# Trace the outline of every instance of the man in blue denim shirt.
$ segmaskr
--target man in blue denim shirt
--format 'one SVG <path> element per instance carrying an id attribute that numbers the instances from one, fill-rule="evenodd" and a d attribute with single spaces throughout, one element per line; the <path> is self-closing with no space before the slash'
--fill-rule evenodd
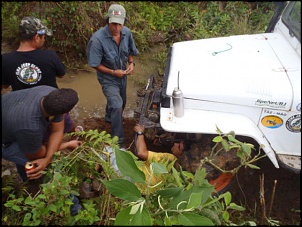
<path id="1" fill-rule="evenodd" d="M 88 62 L 90 66 L 97 70 L 97 78 L 102 87 L 103 92 L 107 99 L 105 119 L 106 121 L 111 123 L 112 136 L 119 136 L 119 143 L 121 147 L 125 147 L 125 137 L 123 127 L 123 112 L 126 102 L 127 75 L 132 73 L 135 65 L 133 57 L 139 54 L 134 41 L 133 36 L 129 28 L 123 25 L 126 19 L 126 12 L 123 6 L 116 4 L 114 4 L 109 7 L 108 13 L 106 17 L 107 25 L 94 33 L 89 41 L 87 49 Z"/>

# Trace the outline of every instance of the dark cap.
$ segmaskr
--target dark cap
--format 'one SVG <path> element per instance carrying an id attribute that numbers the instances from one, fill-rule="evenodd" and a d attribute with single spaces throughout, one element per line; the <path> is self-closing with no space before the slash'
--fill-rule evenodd
<path id="1" fill-rule="evenodd" d="M 52 30 L 47 28 L 41 21 L 41 20 L 31 16 L 29 17 L 25 17 L 21 20 L 20 27 L 22 33 L 36 35 L 34 34 L 38 34 L 43 35 L 44 34 L 48 36 L 52 36 L 53 34 Z"/>

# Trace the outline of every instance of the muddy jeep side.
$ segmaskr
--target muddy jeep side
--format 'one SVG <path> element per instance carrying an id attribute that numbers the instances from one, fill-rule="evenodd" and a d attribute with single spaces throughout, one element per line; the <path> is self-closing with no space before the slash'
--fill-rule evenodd
<path id="1" fill-rule="evenodd" d="M 301 2 L 290 2 L 277 9 L 266 32 L 261 34 L 242 35 L 194 40 L 174 43 L 169 50 L 168 59 L 161 89 L 156 90 L 148 98 L 148 108 L 142 111 L 147 127 L 161 127 L 165 132 L 206 134 L 217 134 L 216 127 L 225 132 L 233 131 L 238 135 L 252 138 L 260 145 L 264 146 L 263 150 L 276 168 L 280 166 L 288 168 L 292 171 L 300 173 L 301 165 L 301 12 Z M 183 96 L 183 115 L 176 117 L 172 94 L 174 89 L 179 87 Z"/>

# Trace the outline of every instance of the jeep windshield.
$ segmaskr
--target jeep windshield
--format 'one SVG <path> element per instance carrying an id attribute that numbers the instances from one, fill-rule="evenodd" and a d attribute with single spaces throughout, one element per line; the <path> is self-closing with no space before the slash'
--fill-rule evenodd
<path id="1" fill-rule="evenodd" d="M 295 2 L 294 2 L 287 8 L 286 8 L 282 17 L 282 20 L 283 22 L 288 28 L 291 36 L 295 36 L 301 43 L 301 2 L 299 1 Z"/>

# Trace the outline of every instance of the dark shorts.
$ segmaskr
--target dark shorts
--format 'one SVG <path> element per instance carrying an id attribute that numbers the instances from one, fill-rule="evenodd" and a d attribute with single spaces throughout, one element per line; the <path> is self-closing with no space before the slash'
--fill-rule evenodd
<path id="1" fill-rule="evenodd" d="M 64 130 L 64 134 L 67 133 L 71 132 L 73 124 L 72 117 L 71 119 L 70 113 L 67 113 L 64 117 L 65 123 Z M 51 131 L 50 127 L 48 127 L 45 134 L 44 133 L 43 143 L 44 143 L 48 142 Z"/>

